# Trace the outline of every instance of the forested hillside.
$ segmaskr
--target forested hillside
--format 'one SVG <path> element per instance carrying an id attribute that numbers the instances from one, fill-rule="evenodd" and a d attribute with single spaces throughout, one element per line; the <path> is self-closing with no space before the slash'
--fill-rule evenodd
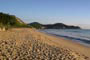
<path id="1" fill-rule="evenodd" d="M 18 18 L 16 16 L 3 13 L 0 13 L 0 27 L 8 27 L 6 28 L 11 27 L 23 27 L 27 26 L 25 23 Z"/>

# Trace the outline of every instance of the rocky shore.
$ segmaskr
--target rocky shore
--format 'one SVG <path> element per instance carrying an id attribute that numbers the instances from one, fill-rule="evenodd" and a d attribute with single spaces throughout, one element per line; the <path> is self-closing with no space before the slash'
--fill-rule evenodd
<path id="1" fill-rule="evenodd" d="M 74 52 L 69 49 L 61 47 L 56 46 L 54 43 L 54 42 L 51 41 L 50 38 L 40 33 L 33 29 L 29 29 L 25 28 L 27 29 L 13 29 L 8 31 L 0 32 L 0 60 L 87 60 L 88 58 L 88 57 L 80 55 L 76 52 Z"/>

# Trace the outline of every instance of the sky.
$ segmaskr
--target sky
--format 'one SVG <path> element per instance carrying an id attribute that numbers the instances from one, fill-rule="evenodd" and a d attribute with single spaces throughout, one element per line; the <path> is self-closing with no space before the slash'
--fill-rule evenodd
<path id="1" fill-rule="evenodd" d="M 39 22 L 44 24 L 55 23 L 63 23 L 69 25 L 76 25 L 81 26 L 81 27 L 86 29 L 90 29 L 90 0 L 0 0 L 0 12 L 8 13 L 9 14 L 14 15 L 22 19 L 24 22 L 28 23 L 35 22 Z"/>

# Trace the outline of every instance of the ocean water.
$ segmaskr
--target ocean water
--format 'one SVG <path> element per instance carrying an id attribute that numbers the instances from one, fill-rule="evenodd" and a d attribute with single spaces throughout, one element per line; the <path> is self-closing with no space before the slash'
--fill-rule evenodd
<path id="1" fill-rule="evenodd" d="M 50 34 L 60 37 L 64 37 L 66 39 L 73 40 L 71 41 L 80 42 L 78 43 L 82 44 L 86 46 L 89 46 L 90 48 L 90 30 L 88 29 L 89 30 L 83 29 L 44 29 L 46 30 L 41 30 L 41 32 L 49 33 Z"/>

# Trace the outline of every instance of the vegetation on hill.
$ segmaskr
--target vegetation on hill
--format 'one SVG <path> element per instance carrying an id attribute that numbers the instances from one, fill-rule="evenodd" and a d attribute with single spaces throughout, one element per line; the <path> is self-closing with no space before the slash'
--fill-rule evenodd
<path id="1" fill-rule="evenodd" d="M 42 25 L 47 29 L 82 29 L 78 26 L 68 25 L 61 23 L 54 23 L 56 24 L 52 24 Z"/>
<path id="2" fill-rule="evenodd" d="M 3 27 L 7 28 L 12 27 L 26 27 L 27 25 L 23 22 L 21 22 L 21 20 L 15 16 L 13 15 L 6 14 L 1 12 L 0 15 L 0 27 L 2 28 Z"/>
<path id="3" fill-rule="evenodd" d="M 32 22 L 34 23 L 27 24 L 35 28 L 40 29 L 42 28 L 47 29 L 82 29 L 78 26 L 71 26 L 61 23 L 49 24 L 44 24 L 46 25 L 42 24 L 41 24 L 37 22 Z"/>
<path id="4" fill-rule="evenodd" d="M 27 24 L 30 26 L 37 29 L 41 29 L 42 28 L 42 24 L 41 24 L 37 22 L 32 22 L 34 23 Z"/>

